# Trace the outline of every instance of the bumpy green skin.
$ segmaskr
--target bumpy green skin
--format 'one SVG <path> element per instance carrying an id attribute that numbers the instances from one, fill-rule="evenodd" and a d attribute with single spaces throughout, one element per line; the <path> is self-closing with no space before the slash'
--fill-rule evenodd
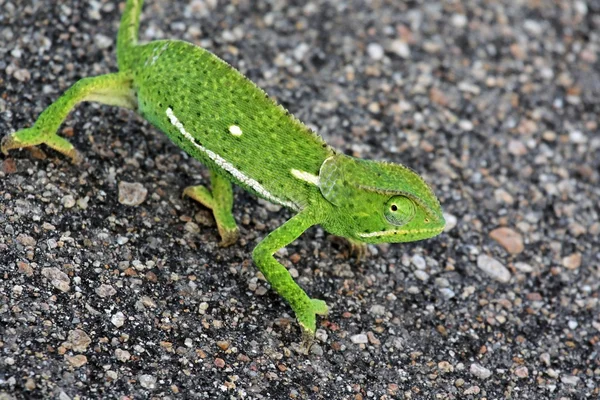
<path id="1" fill-rule="evenodd" d="M 159 41 L 137 46 L 137 36 L 142 0 L 128 0 L 117 38 L 118 73 L 81 80 L 41 114 L 34 126 L 4 137 L 1 144 L 2 151 L 45 144 L 78 161 L 80 157 L 71 144 L 55 133 L 69 112 L 80 101 L 95 101 L 136 110 L 190 155 L 204 163 L 211 171 L 211 191 L 201 186 L 185 188 L 184 194 L 212 209 L 224 245 L 230 245 L 237 239 L 238 229 L 232 214 L 233 197 L 232 182 L 258 196 L 291 209 L 296 215 L 261 241 L 252 252 L 253 259 L 275 291 L 285 298 L 295 312 L 306 338 L 313 338 L 316 327 L 316 315 L 327 314 L 324 301 L 311 299 L 293 280 L 289 273 L 273 256 L 276 251 L 292 242 L 311 225 L 320 224 L 330 233 L 348 238 L 353 245 L 369 243 L 416 241 L 434 236 L 442 231 L 445 223 L 439 202 L 429 187 L 418 174 L 401 165 L 356 159 L 339 153 L 273 101 L 260 89 L 228 64 L 204 49 L 177 40 Z"/>

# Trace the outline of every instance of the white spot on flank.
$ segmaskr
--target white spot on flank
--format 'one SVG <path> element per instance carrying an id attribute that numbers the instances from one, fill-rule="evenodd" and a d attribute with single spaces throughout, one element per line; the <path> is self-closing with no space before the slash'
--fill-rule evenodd
<path id="1" fill-rule="evenodd" d="M 299 179 L 314 185 L 319 186 L 319 177 L 313 174 L 307 172 L 294 169 L 291 169 L 291 174 L 298 179 Z"/>
<path id="2" fill-rule="evenodd" d="M 294 203 L 277 198 L 270 193 L 257 181 L 245 175 L 231 164 L 217 154 L 197 143 L 191 134 L 187 132 L 183 125 L 174 114 L 172 108 L 167 108 L 166 113 L 172 125 L 176 127 L 185 138 L 198 149 L 204 153 L 221 168 L 228 172 L 236 179 L 243 184 L 251 188 L 262 197 L 270 201 L 295 210 L 299 209 Z"/>
<path id="3" fill-rule="evenodd" d="M 229 131 L 232 135 L 237 136 L 241 136 L 243 132 L 242 131 L 240 127 L 236 125 L 232 125 L 229 127 Z"/>

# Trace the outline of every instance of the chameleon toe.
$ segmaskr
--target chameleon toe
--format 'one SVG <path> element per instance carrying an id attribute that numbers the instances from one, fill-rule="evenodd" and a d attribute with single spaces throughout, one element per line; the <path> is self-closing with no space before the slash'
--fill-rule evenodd
<path id="1" fill-rule="evenodd" d="M 239 230 L 237 227 L 234 229 L 219 229 L 220 237 L 221 235 L 221 240 L 219 244 L 220 247 L 228 247 L 236 243 L 239 237 Z"/>

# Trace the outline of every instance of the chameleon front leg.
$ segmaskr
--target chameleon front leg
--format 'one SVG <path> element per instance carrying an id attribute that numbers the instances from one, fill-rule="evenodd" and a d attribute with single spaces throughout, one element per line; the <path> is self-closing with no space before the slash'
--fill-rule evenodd
<path id="1" fill-rule="evenodd" d="M 294 311 L 303 332 L 304 342 L 309 343 L 314 337 L 316 329 L 316 315 L 325 315 L 329 311 L 324 301 L 310 298 L 294 281 L 286 268 L 277 261 L 273 256 L 275 252 L 289 244 L 299 237 L 305 230 L 319 222 L 308 207 L 272 232 L 257 245 L 252 255 L 254 261 L 274 290 L 286 300 Z"/>
<path id="2" fill-rule="evenodd" d="M 218 172 L 211 170 L 211 182 L 212 192 L 203 186 L 191 186 L 184 189 L 183 195 L 191 198 L 199 202 L 208 208 L 212 209 L 213 213 L 221 238 L 220 245 L 224 247 L 234 244 L 237 240 L 239 236 L 239 229 L 232 214 L 233 200 L 233 192 L 231 182 Z"/>
<path id="3" fill-rule="evenodd" d="M 94 101 L 110 105 L 114 105 L 133 109 L 137 109 L 137 101 L 132 86 L 132 81 L 129 75 L 125 73 L 117 73 L 82 79 L 77 82 L 43 112 L 32 127 L 20 130 L 4 137 L 0 143 L 0 149 L 5 155 L 10 150 L 44 144 L 69 157 L 76 163 L 80 161 L 81 157 L 71 143 L 62 137 L 58 136 L 56 132 L 72 108 L 80 102 L 85 101 Z"/>

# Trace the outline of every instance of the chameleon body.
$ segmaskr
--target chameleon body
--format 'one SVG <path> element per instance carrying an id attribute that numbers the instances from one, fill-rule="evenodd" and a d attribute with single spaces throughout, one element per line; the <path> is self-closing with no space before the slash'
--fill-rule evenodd
<path id="1" fill-rule="evenodd" d="M 81 158 L 72 145 L 55 132 L 74 106 L 81 101 L 94 101 L 133 109 L 159 129 L 186 152 L 206 165 L 211 170 L 211 191 L 204 186 L 187 187 L 183 193 L 212 209 L 224 246 L 234 243 L 238 236 L 238 229 L 232 214 L 233 199 L 232 182 L 262 198 L 292 210 L 296 215 L 263 239 L 252 252 L 253 260 L 275 291 L 285 298 L 294 311 L 306 338 L 314 336 L 317 316 L 327 313 L 327 307 L 323 301 L 310 298 L 293 280 L 289 273 L 273 256 L 276 251 L 292 242 L 311 225 L 319 224 L 330 233 L 344 237 L 364 250 L 365 243 L 406 242 L 429 238 L 440 233 L 445 224 L 439 202 L 433 192 L 418 174 L 401 165 L 353 158 L 338 152 L 272 100 L 260 89 L 235 69 L 208 51 L 188 43 L 175 40 L 160 40 L 141 45 L 137 43 L 139 21 L 143 0 L 127 0 L 117 39 L 118 73 L 82 79 L 45 110 L 32 127 L 5 136 L 1 143 L 2 151 L 45 144 L 78 162 Z"/>

